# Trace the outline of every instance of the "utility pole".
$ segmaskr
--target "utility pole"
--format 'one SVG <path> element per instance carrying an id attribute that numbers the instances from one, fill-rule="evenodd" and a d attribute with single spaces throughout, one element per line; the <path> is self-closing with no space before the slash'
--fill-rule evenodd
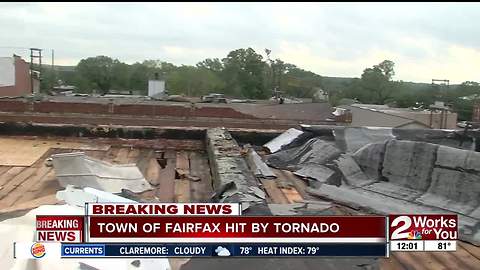
<path id="1" fill-rule="evenodd" d="M 430 105 L 430 126 L 432 129 L 433 121 L 433 110 L 440 110 L 440 119 L 439 128 L 442 129 L 446 128 L 447 124 L 448 116 L 448 112 L 450 111 L 450 107 L 445 105 L 443 101 L 446 95 L 449 89 L 449 80 L 447 79 L 432 79 L 432 86 L 437 85 L 440 87 L 440 94 L 439 99 L 442 100 L 438 105 L 436 100 L 434 105 Z"/>
<path id="2" fill-rule="evenodd" d="M 41 80 L 40 75 L 42 67 L 42 49 L 36 48 L 30 48 L 30 68 L 31 88 L 31 93 L 34 94 L 34 76 L 38 76 L 38 78 L 39 82 Z M 34 65 L 34 59 L 37 59 L 38 57 L 38 70 L 35 70 Z M 36 74 L 37 74 L 38 72 L 38 75 L 33 75 Z"/>

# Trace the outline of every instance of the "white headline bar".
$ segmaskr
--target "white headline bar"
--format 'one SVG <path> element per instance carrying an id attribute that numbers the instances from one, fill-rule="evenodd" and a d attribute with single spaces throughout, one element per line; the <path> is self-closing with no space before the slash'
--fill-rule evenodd
<path id="1" fill-rule="evenodd" d="M 137 243 L 141 242 L 146 243 L 386 243 L 386 238 L 372 238 L 368 237 L 362 238 L 363 237 L 353 238 L 344 238 L 340 237 L 336 238 L 303 238 L 299 237 L 295 238 L 254 238 L 250 237 L 238 238 L 170 238 L 94 238 L 90 237 L 88 242 L 105 243 L 107 242 L 112 243 Z"/>

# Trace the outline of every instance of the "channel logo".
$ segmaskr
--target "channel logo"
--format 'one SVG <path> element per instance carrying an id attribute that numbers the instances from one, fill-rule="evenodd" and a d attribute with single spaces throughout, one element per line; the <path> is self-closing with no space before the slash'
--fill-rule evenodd
<path id="1" fill-rule="evenodd" d="M 389 230 L 390 234 L 390 239 L 395 240 L 456 240 L 458 236 L 457 226 L 458 222 L 458 218 L 457 215 L 446 214 L 442 215 L 437 215 L 427 214 L 423 215 L 419 214 L 408 214 L 404 215 L 389 215 L 390 226 Z"/>
<path id="2" fill-rule="evenodd" d="M 422 238 L 422 236 L 420 232 L 416 230 L 413 230 L 409 232 L 408 239 L 411 240 L 421 240 Z"/>
<path id="3" fill-rule="evenodd" d="M 34 243 L 31 247 L 31 253 L 34 258 L 41 258 L 45 256 L 46 254 L 46 249 L 44 244 L 40 243 Z"/>

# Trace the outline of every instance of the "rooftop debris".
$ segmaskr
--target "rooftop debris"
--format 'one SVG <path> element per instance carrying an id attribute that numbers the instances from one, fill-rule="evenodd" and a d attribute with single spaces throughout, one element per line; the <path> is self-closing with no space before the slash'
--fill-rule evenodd
<path id="1" fill-rule="evenodd" d="M 335 143 L 322 140 L 318 138 L 312 138 L 299 147 L 292 147 L 267 156 L 267 164 L 276 168 L 291 169 L 289 168 L 298 169 L 303 165 L 308 164 L 323 164 L 339 156 L 342 152 L 336 147 Z"/>
<path id="2" fill-rule="evenodd" d="M 68 204 L 71 205 L 83 207 L 87 203 L 110 202 L 120 202 L 124 203 L 133 202 L 135 201 L 128 199 L 118 196 L 108 192 L 103 191 L 88 187 L 83 188 L 79 188 L 71 185 L 68 185 L 65 190 L 58 191 L 56 195 L 57 199 L 64 201 Z"/>
<path id="3" fill-rule="evenodd" d="M 105 201 L 172 202 L 177 200 L 173 193 L 179 183 L 189 183 L 185 192 L 193 192 L 185 201 L 196 202 L 204 195 L 206 203 L 211 192 L 210 171 L 213 175 L 216 195 L 213 200 L 236 202 L 240 197 L 246 215 L 346 215 L 372 213 L 382 214 L 401 213 L 466 213 L 459 214 L 461 239 L 474 243 L 479 237 L 479 219 L 478 194 L 478 153 L 457 149 L 462 148 L 473 149 L 474 135 L 463 146 L 458 147 L 460 139 L 450 131 L 401 131 L 393 129 L 385 137 L 379 132 L 370 137 L 371 128 L 348 128 L 347 137 L 354 140 L 358 130 L 366 145 L 350 146 L 351 152 L 347 152 L 343 127 L 314 127 L 314 131 L 305 131 L 272 156 L 282 156 L 286 150 L 295 149 L 299 157 L 283 164 L 291 170 L 298 170 L 298 166 L 331 169 L 335 174 L 324 183 L 310 178 L 307 184 L 291 172 L 269 168 L 278 177 L 274 180 L 256 176 L 249 169 L 241 149 L 226 130 L 218 129 L 207 137 L 209 162 L 200 150 L 206 149 L 201 141 L 197 141 L 193 147 L 179 140 L 162 140 L 157 137 L 161 132 L 131 132 L 123 128 L 113 133 L 96 133 L 94 137 L 105 136 L 112 137 L 93 139 L 114 147 L 106 151 L 85 151 L 90 156 L 104 160 L 116 160 L 120 162 L 136 162 L 140 170 L 146 178 L 156 184 L 155 189 L 137 192 L 122 188 L 121 193 L 116 194 L 87 187 L 83 188 L 67 186 L 65 190 L 58 192 L 57 198 L 73 205 L 62 205 L 53 213 L 62 215 L 62 210 L 80 205 L 85 201 Z M 28 222 L 28 228 L 17 224 L 15 217 L 38 205 L 59 203 L 54 194 L 59 188 L 52 169 L 42 165 L 51 153 L 48 152 L 34 163 L 43 173 L 37 174 L 37 167 L 26 169 L 33 175 L 32 180 L 21 182 L 27 175 L 24 171 L 14 168 L 7 171 L 13 177 L 16 173 L 23 172 L 12 181 L 7 182 L 3 191 L 17 188 L 1 202 L 9 207 L 0 210 L 0 236 L 2 240 L 31 241 L 33 237 L 34 214 Z M 300 269 L 353 269 L 389 269 L 395 267 L 421 269 L 433 259 L 449 269 L 460 269 L 459 265 L 474 269 L 479 260 L 471 254 L 477 254 L 478 248 L 459 240 L 457 253 L 393 254 L 394 260 L 370 258 L 333 260 L 326 258 L 299 259 L 289 258 L 288 263 Z M 164 260 L 128 260 L 115 262 L 95 259 L 78 261 L 42 263 L 38 268 L 65 269 L 133 269 L 163 269 L 174 266 L 176 259 Z M 252 268 L 264 267 L 271 269 L 281 268 L 285 263 L 285 259 L 271 259 L 265 267 L 265 260 L 216 260 L 212 258 L 207 260 L 193 258 L 179 269 L 216 269 L 232 267 L 232 263 L 243 269 L 247 263 Z M 29 265 L 12 262 L 10 245 L 0 246 L 0 254 L 9 255 L 4 264 L 6 269 L 27 269 Z M 200 178 L 199 183 L 184 179 L 175 181 L 175 168 L 184 170 L 183 176 L 191 174 Z M 59 126 L 49 129 L 48 133 L 63 136 L 79 131 Z M 190 151 L 181 155 L 188 166 L 178 166 L 179 149 Z M 25 203 L 18 191 L 33 192 Z M 336 154 L 328 158 L 320 158 L 328 153 L 327 149 L 335 149 Z M 288 189 L 282 188 L 282 181 L 293 184 L 294 188 Z M 426 144 L 427 140 L 455 148 Z M 25 188 L 26 184 L 37 183 L 35 188 Z M 71 151 L 73 149 L 57 149 L 55 153 Z M 200 190 L 204 190 L 206 194 L 194 197 Z M 137 140 L 116 139 L 133 136 Z M 425 182 L 418 182 L 415 173 Z M 432 171 L 430 175 L 424 172 L 425 168 Z M 198 136 L 205 138 L 203 130 Z M 263 152 L 258 150 L 257 154 L 263 157 Z M 241 142 L 252 141 L 237 139 Z M 242 137 L 251 139 L 251 135 Z M 258 143 L 263 144 L 269 138 Z M 47 174 L 44 181 L 42 174 Z"/>
<path id="4" fill-rule="evenodd" d="M 343 177 L 343 181 L 347 184 L 353 186 L 361 186 L 370 184 L 375 181 L 368 177 L 356 162 L 351 155 L 347 154 L 343 154 L 338 158 L 334 162 L 340 171 Z"/>
<path id="5" fill-rule="evenodd" d="M 306 141 L 300 146 L 288 145 L 278 152 L 267 156 L 267 164 L 277 168 L 287 169 L 304 178 L 318 180 L 311 182 L 307 191 L 311 194 L 369 212 L 385 214 L 392 213 L 453 213 L 459 216 L 460 239 L 480 246 L 480 198 L 478 194 L 480 187 L 480 153 L 422 141 L 430 140 L 450 144 L 452 139 L 440 136 L 450 135 L 441 131 L 428 132 L 431 136 L 421 136 L 405 131 L 397 132 L 391 129 L 347 128 L 332 128 L 335 141 L 325 141 L 326 128 L 317 128 L 323 135 Z M 412 141 L 407 139 L 418 139 L 421 141 Z M 394 139 L 398 137 L 403 140 Z"/>
<path id="6" fill-rule="evenodd" d="M 299 130 L 294 128 L 291 128 L 286 131 L 263 146 L 269 153 L 274 153 L 278 151 L 283 147 L 281 146 L 287 145 L 294 141 L 297 137 L 304 133 L 303 132 Z"/>
<path id="7" fill-rule="evenodd" d="M 79 187 L 89 187 L 113 193 L 119 193 L 124 189 L 128 189 L 135 192 L 141 192 L 153 188 L 146 180 L 138 168 L 135 164 L 129 164 L 113 165 L 107 162 L 86 156 L 84 152 L 76 152 L 72 153 L 65 153 L 52 155 L 54 171 L 61 186 L 66 187 L 72 185 Z"/>
<path id="8" fill-rule="evenodd" d="M 206 140 L 207 150 L 211 167 L 214 187 L 216 194 L 214 198 L 220 202 L 238 202 L 242 203 L 242 209 L 245 210 L 251 206 L 260 205 L 266 205 L 264 191 L 258 188 L 258 183 L 252 172 L 249 169 L 246 162 L 241 153 L 241 149 L 237 143 L 226 129 L 220 128 L 215 128 L 207 130 Z"/>
<path id="9" fill-rule="evenodd" d="M 256 177 L 272 179 L 276 178 L 276 176 L 272 171 L 264 162 L 261 158 L 253 148 L 249 147 L 246 154 L 246 160 L 252 172 L 253 172 Z"/>
<path id="10" fill-rule="evenodd" d="M 193 175 L 191 175 L 189 171 L 185 169 L 180 168 L 176 168 L 175 171 L 177 180 L 178 179 L 185 179 L 196 182 L 200 181 L 201 179 L 200 177 Z"/>
<path id="11" fill-rule="evenodd" d="M 466 130 L 424 129 L 379 128 L 377 127 L 348 127 L 336 126 L 314 125 L 301 125 L 303 132 L 310 132 L 325 139 L 330 139 L 335 140 L 338 145 L 343 151 L 352 152 L 369 143 L 380 142 L 391 139 L 427 142 L 457 148 L 467 150 L 480 151 L 480 146 L 475 143 L 480 136 L 480 129 Z"/>
<path id="12" fill-rule="evenodd" d="M 323 183 L 332 183 L 334 175 L 335 175 L 335 171 L 332 170 L 325 166 L 311 163 L 310 164 L 306 164 L 299 169 L 294 172 L 295 175 L 305 178 L 307 178 L 319 181 Z"/>
<path id="13" fill-rule="evenodd" d="M 318 138 L 313 138 L 298 147 L 292 147 L 267 156 L 266 161 L 268 165 L 276 168 L 289 170 L 293 171 L 296 175 L 316 180 L 322 182 L 326 182 L 331 180 L 335 173 L 333 170 L 325 166 L 340 155 L 341 151 L 336 147 L 335 143 L 322 140 Z"/>

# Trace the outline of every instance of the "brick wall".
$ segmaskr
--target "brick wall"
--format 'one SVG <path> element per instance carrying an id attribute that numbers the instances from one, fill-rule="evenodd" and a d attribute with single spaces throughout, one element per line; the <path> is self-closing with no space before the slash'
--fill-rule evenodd
<path id="1" fill-rule="evenodd" d="M 0 111 L 5 112 L 21 112 L 28 111 L 28 103 L 21 101 L 11 100 L 0 100 Z"/>
<path id="2" fill-rule="evenodd" d="M 0 96 L 19 96 L 26 95 L 31 93 L 31 84 L 29 70 L 29 64 L 19 57 L 15 57 L 15 85 L 9 86 L 0 87 Z"/>
<path id="3" fill-rule="evenodd" d="M 53 102 L 43 101 L 41 102 L 34 102 L 33 107 L 33 112 L 48 113 L 75 113 L 96 114 L 108 114 L 108 104 L 90 103 L 75 103 L 57 102 Z"/>
<path id="4" fill-rule="evenodd" d="M 27 112 L 50 113 L 74 113 L 108 115 L 108 114 L 123 115 L 150 116 L 163 117 L 161 116 L 186 118 L 197 117 L 220 118 L 247 119 L 257 119 L 254 117 L 237 111 L 231 108 L 225 107 L 193 107 L 181 105 L 162 105 L 140 104 L 119 104 L 97 103 L 82 103 L 45 101 L 31 102 L 24 100 L 0 100 L 0 112 Z"/>

